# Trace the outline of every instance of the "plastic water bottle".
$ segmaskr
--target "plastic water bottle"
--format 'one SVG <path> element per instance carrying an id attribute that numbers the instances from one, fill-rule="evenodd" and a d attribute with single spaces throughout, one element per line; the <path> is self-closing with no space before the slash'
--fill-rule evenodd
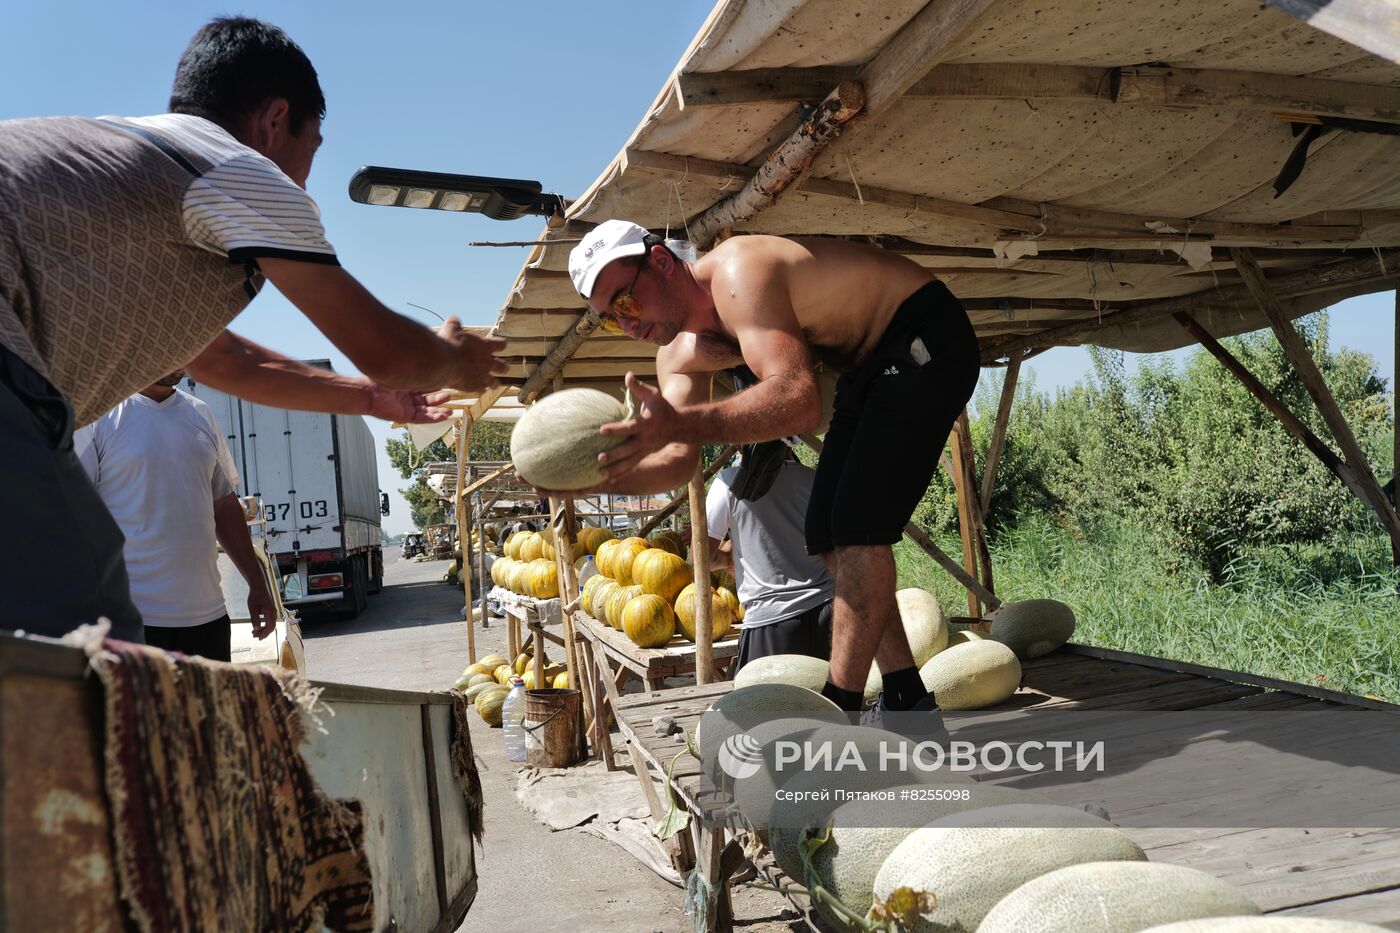
<path id="1" fill-rule="evenodd" d="M 514 675 L 511 679 L 511 688 L 503 704 L 503 713 L 502 717 L 506 754 L 509 761 L 522 762 L 526 760 L 524 721 L 525 714 L 526 694 L 523 678 Z"/>
<path id="2" fill-rule="evenodd" d="M 598 573 L 594 557 L 590 554 L 586 559 L 582 568 L 578 576 L 579 592 L 581 595 L 584 585 L 588 579 L 594 576 Z"/>

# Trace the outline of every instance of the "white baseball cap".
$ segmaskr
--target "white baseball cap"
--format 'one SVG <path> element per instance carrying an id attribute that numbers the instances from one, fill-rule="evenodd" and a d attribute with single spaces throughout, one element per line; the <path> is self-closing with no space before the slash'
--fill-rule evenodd
<path id="1" fill-rule="evenodd" d="M 603 268 L 615 260 L 644 254 L 647 250 L 644 240 L 648 233 L 646 229 L 630 221 L 611 219 L 600 224 L 586 235 L 582 241 L 575 245 L 570 254 L 569 270 L 572 281 L 576 289 L 585 299 L 589 298 L 598 277 Z"/>

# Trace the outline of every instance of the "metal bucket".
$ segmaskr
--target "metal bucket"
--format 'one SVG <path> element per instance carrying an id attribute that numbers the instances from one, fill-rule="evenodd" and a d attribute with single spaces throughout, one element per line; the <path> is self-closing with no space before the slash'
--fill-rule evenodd
<path id="1" fill-rule="evenodd" d="M 524 721 L 526 758 L 528 764 L 535 767 L 567 767 L 578 761 L 581 756 L 582 722 L 582 695 L 578 689 L 533 689 L 527 691 Z"/>

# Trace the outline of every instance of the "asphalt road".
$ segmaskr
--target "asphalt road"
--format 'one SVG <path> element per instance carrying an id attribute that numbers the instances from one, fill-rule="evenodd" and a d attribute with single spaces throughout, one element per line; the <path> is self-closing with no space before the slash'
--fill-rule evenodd
<path id="1" fill-rule="evenodd" d="M 691 933 L 692 919 L 682 913 L 683 893 L 653 874 L 620 848 L 577 829 L 552 833 L 517 804 L 514 794 L 518 766 L 505 759 L 502 733 L 474 719 L 472 735 L 486 797 L 484 849 L 478 860 L 479 892 L 460 930 L 529 931 L 566 926 L 571 931 L 657 931 Z M 316 680 L 411 690 L 447 689 L 468 663 L 467 633 L 461 618 L 462 592 L 441 582 L 448 563 L 400 561 L 397 548 L 385 550 L 385 587 L 357 620 L 317 621 L 304 624 L 307 675 Z M 785 902 L 772 893 L 736 888 L 734 894 L 738 928 L 749 933 L 777 933 L 797 929 L 784 917 Z M 505 651 L 505 628 L 498 624 L 477 632 L 477 656 Z"/>

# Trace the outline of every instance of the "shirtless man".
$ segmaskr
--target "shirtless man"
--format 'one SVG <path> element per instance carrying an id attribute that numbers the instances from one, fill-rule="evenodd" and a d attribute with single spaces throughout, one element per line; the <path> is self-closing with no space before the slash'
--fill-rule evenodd
<path id="1" fill-rule="evenodd" d="M 884 675 L 883 709 L 895 711 L 935 708 L 920 679 L 896 609 L 893 546 L 926 488 L 952 425 L 975 389 L 980 363 L 977 340 L 961 304 L 931 273 L 907 259 L 874 247 L 835 240 L 745 236 L 729 239 L 695 263 L 683 262 L 642 227 L 612 219 L 592 230 L 571 254 L 570 273 L 575 286 L 610 329 L 658 345 L 658 389 L 626 377 L 640 411 L 631 421 L 604 426 L 602 433 L 624 437 L 623 443 L 600 456 L 605 491 L 640 493 L 674 489 L 691 479 L 704 443 L 752 443 L 812 431 L 823 415 L 814 365 L 818 361 L 842 373 L 806 519 L 806 547 L 834 567 L 836 592 L 830 674 L 823 693 L 848 712 L 859 711 L 872 657 Z M 710 402 L 710 376 L 743 363 L 759 377 L 759 383 L 725 400 Z"/>

